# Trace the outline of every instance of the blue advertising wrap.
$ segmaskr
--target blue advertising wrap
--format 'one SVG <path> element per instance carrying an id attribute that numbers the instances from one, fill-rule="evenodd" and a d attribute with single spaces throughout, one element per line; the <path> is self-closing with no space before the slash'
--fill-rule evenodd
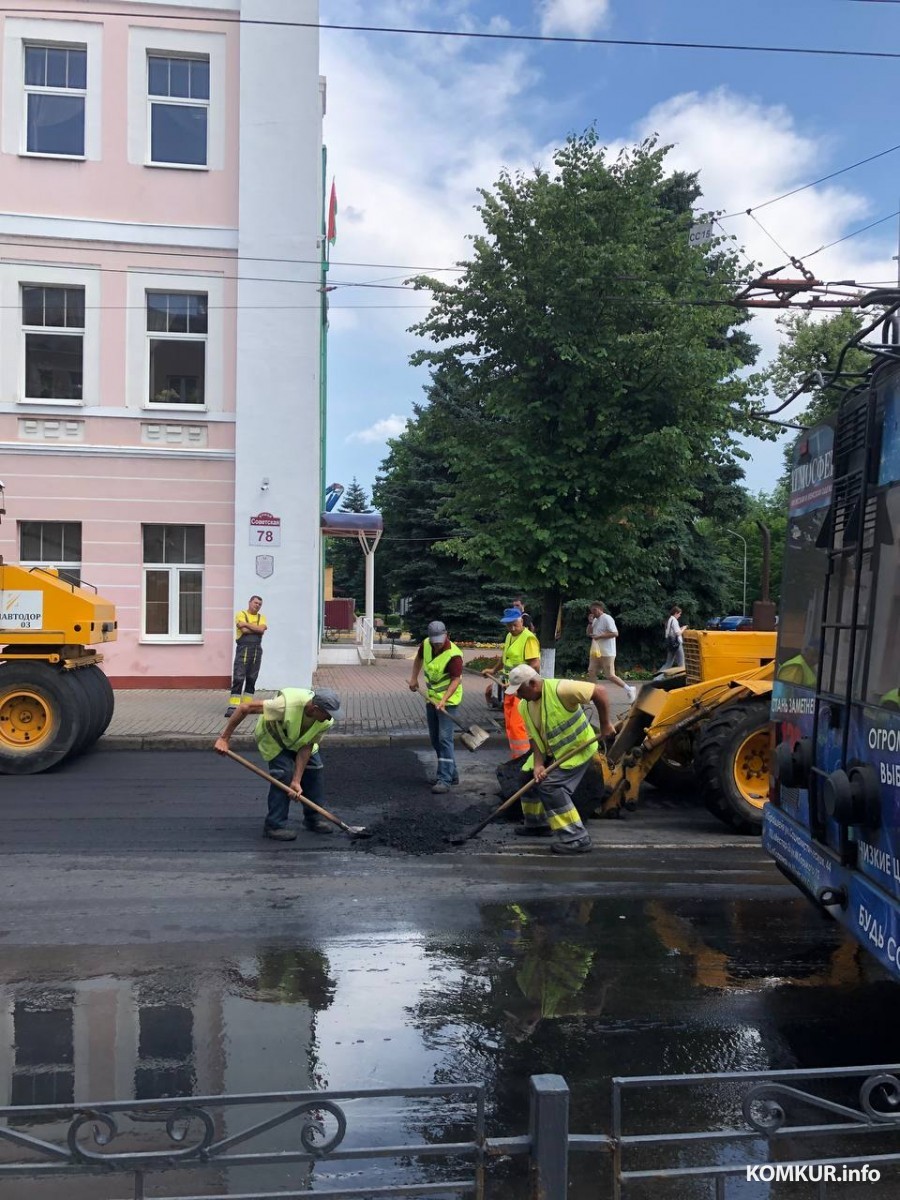
<path id="1" fill-rule="evenodd" d="M 900 904 L 873 882 L 856 871 L 842 866 L 835 855 L 810 840 L 808 830 L 773 805 L 767 805 L 764 814 L 763 847 L 792 880 L 821 905 L 823 893 L 843 894 L 844 904 L 828 906 L 828 912 L 896 978 L 900 980 Z"/>

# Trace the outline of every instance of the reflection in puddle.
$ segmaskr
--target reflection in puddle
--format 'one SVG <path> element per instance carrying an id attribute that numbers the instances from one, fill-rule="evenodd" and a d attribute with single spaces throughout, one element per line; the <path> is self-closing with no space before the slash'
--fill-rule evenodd
<path id="1" fill-rule="evenodd" d="M 499 1136 L 525 1132 L 530 1074 L 562 1073 L 572 1088 L 572 1129 L 583 1133 L 609 1130 L 610 1076 L 836 1065 L 900 1058 L 900 1036 L 885 1020 L 892 985 L 832 926 L 821 924 L 802 901 L 736 900 L 736 902 L 586 900 L 471 906 L 471 922 L 459 931 L 410 930 L 374 938 L 325 938 L 318 946 L 240 946 L 92 948 L 0 954 L 0 1105 L 27 1105 L 267 1091 L 403 1086 L 484 1080 L 488 1088 L 488 1132 Z M 439 1105 L 432 1110 L 397 1100 L 380 1104 L 348 1104 L 348 1147 L 461 1136 L 467 1115 Z M 383 1186 L 400 1179 L 434 1178 L 438 1165 L 384 1163 L 354 1163 L 359 1182 Z M 224 1192 L 285 1187 L 285 1167 L 270 1165 L 212 1180 Z M 344 1167 L 321 1164 L 289 1170 L 291 1183 L 336 1181 Z M 678 1114 L 650 1105 L 642 1116 L 652 1129 L 678 1123 Z M 295 1147 L 297 1130 L 284 1128 L 266 1134 L 266 1150 Z M 104 1196 L 97 1180 L 67 1184 L 66 1196 Z M 691 1120 L 721 1120 L 715 1096 Z M 56 1195 L 47 1181 L 29 1184 L 29 1197 Z M 8 1161 L 14 1150 L 0 1143 L 0 1161 Z M 768 964 L 778 946 L 777 976 Z M 594 1195 L 577 1184 L 573 1197 Z M 166 1195 L 167 1180 L 153 1194 Z"/>

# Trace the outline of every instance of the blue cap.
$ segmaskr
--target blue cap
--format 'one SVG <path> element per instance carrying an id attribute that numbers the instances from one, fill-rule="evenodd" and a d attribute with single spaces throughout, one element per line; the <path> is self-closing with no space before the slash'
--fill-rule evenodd
<path id="1" fill-rule="evenodd" d="M 521 610 L 517 608 L 507 608 L 500 619 L 500 623 L 510 623 L 522 618 L 523 614 Z"/>

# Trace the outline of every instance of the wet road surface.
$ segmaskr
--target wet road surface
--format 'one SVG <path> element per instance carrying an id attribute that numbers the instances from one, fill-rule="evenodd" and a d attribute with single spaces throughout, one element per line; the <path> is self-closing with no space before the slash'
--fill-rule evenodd
<path id="1" fill-rule="evenodd" d="M 287 1089 L 398 1086 L 482 1080 L 488 1085 L 488 1129 L 493 1136 L 521 1134 L 527 1126 L 529 1075 L 562 1073 L 572 1089 L 572 1129 L 578 1133 L 609 1131 L 611 1076 L 820 1066 L 900 1061 L 895 985 L 779 877 L 752 839 L 738 839 L 690 804 L 657 796 L 625 822 L 591 822 L 595 853 L 562 862 L 541 847 L 522 854 L 504 825 L 459 851 L 424 858 L 308 834 L 285 846 L 261 839 L 262 790 L 255 780 L 213 755 L 105 753 L 86 758 L 59 774 L 0 782 L 0 1105 Z M 376 748 L 327 752 L 328 801 L 348 822 L 372 823 L 391 803 L 425 821 L 436 798 L 451 809 L 491 802 L 492 759 L 465 759 L 461 795 L 434 798 L 423 783 L 430 753 Z M 457 1136 L 456 1117 L 394 1102 L 348 1106 L 352 1145 Z M 669 1130 L 721 1117 L 709 1096 L 691 1109 L 649 1103 L 636 1114 L 649 1130 Z M 59 1192 L 47 1181 L 0 1183 L 0 1197 L 99 1197 L 127 1194 L 92 1179 Z M 371 1186 L 433 1177 L 440 1167 L 387 1161 L 356 1166 Z M 493 1167 L 491 1198 L 507 1200 L 523 1195 L 519 1161 Z M 270 1167 L 224 1181 L 232 1191 L 285 1187 L 284 1168 Z M 579 1158 L 573 1168 L 572 1200 L 596 1200 L 599 1166 Z M 337 1186 L 337 1166 L 321 1163 L 311 1174 L 316 1187 Z M 805 1195 L 740 1185 L 735 1196 Z M 858 1192 L 873 1197 L 900 1195 L 896 1181 Z M 191 1181 L 172 1175 L 163 1185 L 186 1195 Z M 665 1193 L 687 1198 L 710 1193 L 694 1189 Z"/>

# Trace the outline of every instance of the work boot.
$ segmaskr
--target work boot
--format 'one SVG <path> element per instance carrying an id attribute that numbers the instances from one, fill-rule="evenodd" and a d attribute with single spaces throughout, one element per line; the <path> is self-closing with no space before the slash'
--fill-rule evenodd
<path id="1" fill-rule="evenodd" d="M 551 829 L 547 826 L 533 826 L 523 825 L 517 827 L 514 831 L 515 835 L 523 837 L 547 837 L 551 836 Z"/>
<path id="2" fill-rule="evenodd" d="M 304 828 L 311 833 L 326 835 L 330 835 L 334 832 L 331 824 L 318 816 L 308 820 L 304 820 Z"/>
<path id="3" fill-rule="evenodd" d="M 576 841 L 555 841 L 551 848 L 552 852 L 559 854 L 570 855 L 588 852 L 592 850 L 592 844 L 590 838 L 586 837 Z"/>
<path id="4" fill-rule="evenodd" d="M 284 841 L 291 841 L 296 839 L 297 833 L 293 830 L 286 828 L 271 828 L 266 826 L 263 831 L 265 837 L 275 840 Z"/>
<path id="5" fill-rule="evenodd" d="M 431 788 L 431 792 L 434 794 L 443 794 L 449 792 L 450 785 L 442 781 L 438 780 Z"/>

